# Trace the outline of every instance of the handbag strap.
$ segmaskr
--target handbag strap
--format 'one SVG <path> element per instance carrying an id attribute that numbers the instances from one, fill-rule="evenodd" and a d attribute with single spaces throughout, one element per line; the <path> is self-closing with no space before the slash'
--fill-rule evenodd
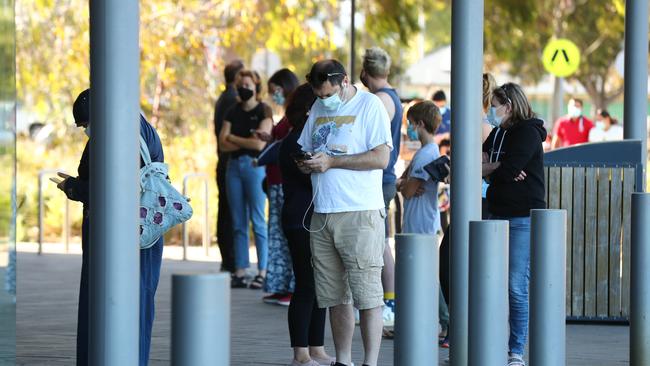
<path id="1" fill-rule="evenodd" d="M 146 142 L 142 136 L 143 135 L 139 135 L 140 137 L 140 154 L 145 164 L 146 165 L 150 165 L 152 161 L 151 160 L 150 153 Z"/>

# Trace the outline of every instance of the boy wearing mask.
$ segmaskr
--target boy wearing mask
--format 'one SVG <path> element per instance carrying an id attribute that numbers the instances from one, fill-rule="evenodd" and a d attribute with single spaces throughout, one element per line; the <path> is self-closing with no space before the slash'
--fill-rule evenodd
<path id="1" fill-rule="evenodd" d="M 423 101 L 412 106 L 407 112 L 409 140 L 420 140 L 422 146 L 415 154 L 409 166 L 397 183 L 397 190 L 401 192 L 404 198 L 403 233 L 426 234 L 437 236 L 441 228 L 438 204 L 438 181 L 433 180 L 431 176 L 424 170 L 424 166 L 440 157 L 439 147 L 435 141 L 435 133 L 442 121 L 442 116 L 438 107 L 431 101 Z M 449 315 L 446 303 L 441 292 L 439 292 L 439 319 L 443 333 L 446 333 L 449 322 Z M 431 245 L 437 245 L 437 241 L 432 241 Z"/>

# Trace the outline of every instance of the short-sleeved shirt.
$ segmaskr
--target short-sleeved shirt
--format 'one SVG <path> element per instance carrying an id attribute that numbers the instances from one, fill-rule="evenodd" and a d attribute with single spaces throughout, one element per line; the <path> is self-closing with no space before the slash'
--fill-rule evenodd
<path id="1" fill-rule="evenodd" d="M 443 134 L 445 133 L 449 133 L 451 129 L 451 110 L 448 106 L 445 111 L 442 115 L 442 118 L 441 123 L 438 128 L 435 132 L 435 135 Z"/>
<path id="2" fill-rule="evenodd" d="M 438 205 L 438 182 L 433 180 L 429 174 L 424 170 L 424 166 L 436 159 L 440 156 L 438 145 L 434 143 L 429 143 L 418 150 L 412 159 L 409 177 L 424 180 L 423 187 L 425 191 L 421 196 L 414 196 L 404 201 L 403 233 L 434 234 L 441 228 Z"/>
<path id="3" fill-rule="evenodd" d="M 623 128 L 619 125 L 612 125 L 606 132 L 603 128 L 596 127 L 592 128 L 589 135 L 589 142 L 599 142 L 616 141 L 623 140 L 624 136 L 624 132 Z"/>
<path id="4" fill-rule="evenodd" d="M 566 147 L 581 143 L 585 143 L 589 141 L 589 132 L 594 126 L 593 122 L 587 118 L 582 116 L 578 118 L 571 118 L 567 116 L 559 119 L 556 122 L 553 129 L 553 134 L 559 137 L 561 141 L 560 147 Z"/>
<path id="5" fill-rule="evenodd" d="M 232 107 L 227 113 L 224 120 L 231 123 L 231 133 L 236 136 L 247 138 L 252 136 L 250 131 L 258 129 L 260 124 L 265 118 L 270 117 L 270 108 L 265 104 L 260 102 L 257 106 L 249 111 L 245 111 L 240 103 Z M 259 155 L 259 151 L 248 149 L 240 149 L 231 153 L 231 157 L 236 158 L 245 155 L 256 157 Z"/>
<path id="6" fill-rule="evenodd" d="M 322 152 L 335 156 L 361 154 L 385 144 L 393 148 L 389 117 L 379 97 L 365 91 L 357 90 L 356 94 L 336 111 L 331 112 L 324 109 L 318 100 L 311 109 L 308 120 L 298 141 L 303 151 L 316 153 Z M 384 205 L 382 187 L 382 169 L 366 170 L 355 170 L 334 168 L 322 173 L 312 173 L 311 178 L 315 193 L 314 205 L 316 213 L 330 213 L 360 211 L 382 209 Z"/>

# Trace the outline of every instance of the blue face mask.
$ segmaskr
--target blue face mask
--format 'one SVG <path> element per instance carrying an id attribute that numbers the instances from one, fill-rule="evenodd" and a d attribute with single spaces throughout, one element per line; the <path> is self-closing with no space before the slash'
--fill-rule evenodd
<path id="1" fill-rule="evenodd" d="M 280 105 L 284 105 L 285 103 L 285 98 L 281 91 L 279 91 L 272 94 L 272 99 L 276 104 Z"/>
<path id="2" fill-rule="evenodd" d="M 318 97 L 318 101 L 325 110 L 332 111 L 337 111 L 343 103 L 340 97 L 338 92 L 328 97 L 323 99 Z"/>
<path id="3" fill-rule="evenodd" d="M 440 107 L 439 110 L 441 115 L 444 115 L 446 112 L 447 111 L 447 107 Z"/>
<path id="4" fill-rule="evenodd" d="M 496 115 L 496 109 L 495 107 L 491 107 L 488 112 L 487 117 L 488 122 L 493 126 L 495 127 L 499 127 L 500 126 L 502 121 L 503 121 L 503 117 L 500 117 Z"/>
<path id="5" fill-rule="evenodd" d="M 407 128 L 407 134 L 408 138 L 412 141 L 417 141 L 418 139 L 418 135 L 417 131 L 412 123 L 409 121 Z"/>

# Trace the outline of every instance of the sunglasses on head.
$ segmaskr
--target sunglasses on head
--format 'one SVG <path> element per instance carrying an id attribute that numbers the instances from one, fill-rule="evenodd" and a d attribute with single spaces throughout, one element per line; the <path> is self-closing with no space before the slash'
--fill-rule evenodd
<path id="1" fill-rule="evenodd" d="M 509 104 L 512 105 L 512 102 L 508 94 L 507 88 L 507 84 L 505 84 L 501 86 L 500 89 L 503 90 L 504 93 L 506 97 Z"/>
<path id="2" fill-rule="evenodd" d="M 310 73 L 306 75 L 306 80 L 310 83 L 314 82 L 323 83 L 326 81 L 328 81 L 330 77 L 335 76 L 341 75 L 345 75 L 346 74 L 340 72 L 330 73 L 320 72 L 313 75 Z"/>

